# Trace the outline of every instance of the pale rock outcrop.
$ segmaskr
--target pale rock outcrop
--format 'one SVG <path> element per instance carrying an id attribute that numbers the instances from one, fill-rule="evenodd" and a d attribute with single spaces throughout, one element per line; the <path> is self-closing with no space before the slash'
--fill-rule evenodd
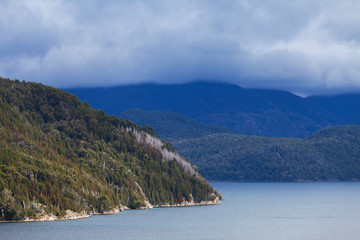
<path id="1" fill-rule="evenodd" d="M 165 148 L 164 144 L 159 138 L 152 136 L 149 134 L 143 131 L 139 132 L 138 130 L 130 128 L 125 128 L 127 129 L 123 129 L 127 132 L 130 132 L 135 136 L 138 143 L 143 144 L 148 144 L 156 149 L 160 151 L 163 157 L 163 161 L 170 161 L 174 160 L 178 162 L 179 165 L 183 168 L 186 173 L 192 176 L 196 175 L 196 172 L 193 166 L 183 157 L 177 153 L 172 151 L 170 151 L 166 148 Z"/>

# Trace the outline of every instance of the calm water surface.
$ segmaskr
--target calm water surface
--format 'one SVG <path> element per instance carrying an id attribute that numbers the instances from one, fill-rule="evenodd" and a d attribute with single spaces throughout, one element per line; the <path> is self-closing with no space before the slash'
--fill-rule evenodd
<path id="1" fill-rule="evenodd" d="M 81 220 L 46 222 L 18 223 L 0 223 L 0 240 L 35 239 L 73 239 L 80 240 L 103 239 L 152 239 L 156 240 L 167 239 L 210 239 L 283 240 L 347 240 L 360 239 L 360 183 L 356 182 L 340 183 L 225 183 L 213 182 L 212 185 L 221 192 L 226 199 L 221 205 L 211 206 L 172 208 L 162 208 L 146 210 L 130 210 L 119 214 L 93 217 Z"/>

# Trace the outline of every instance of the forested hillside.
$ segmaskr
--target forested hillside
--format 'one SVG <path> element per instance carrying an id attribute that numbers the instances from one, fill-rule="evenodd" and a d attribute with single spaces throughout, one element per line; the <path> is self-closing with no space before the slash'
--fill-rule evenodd
<path id="1" fill-rule="evenodd" d="M 183 155 L 191 158 L 194 164 L 198 166 L 202 175 L 209 179 L 216 180 L 250 181 L 343 181 L 360 180 L 360 126 L 354 125 L 342 126 L 330 127 L 317 131 L 309 137 L 304 139 L 286 138 L 273 138 L 241 135 L 237 134 L 214 134 L 199 138 L 178 141 L 174 143 L 174 147 Z"/>
<path id="2" fill-rule="evenodd" d="M 155 130 L 157 135 L 162 139 L 167 141 L 174 142 L 183 139 L 187 139 L 200 137 L 216 133 L 230 133 L 231 131 L 225 128 L 196 121 L 178 113 L 163 111 L 153 111 L 137 109 L 129 109 L 119 115 L 117 117 L 129 120 L 137 124 L 144 126 L 149 125 Z"/>
<path id="3" fill-rule="evenodd" d="M 357 124 L 319 105 L 314 102 L 286 91 L 253 89 L 244 89 L 234 84 L 215 82 L 190 82 L 192 83 L 167 85 L 163 84 L 144 84 L 112 87 L 108 88 L 67 89 L 72 93 L 78 96 L 81 100 L 86 101 L 94 108 L 101 109 L 110 114 L 119 115 L 125 110 L 133 108 L 163 112 L 163 111 L 179 113 L 197 121 L 229 129 L 232 132 L 247 135 L 278 137 L 306 137 L 317 130 L 329 126 L 343 124 Z M 146 121 L 145 117 L 140 120 L 151 127 L 152 116 Z"/>
<path id="4" fill-rule="evenodd" d="M 53 215 L 57 218 L 65 217 L 69 210 L 78 213 L 100 213 L 119 210 L 125 207 L 136 208 L 153 205 L 196 203 L 216 200 L 220 195 L 199 175 L 191 164 L 156 137 L 155 132 L 150 127 L 140 127 L 127 120 L 120 120 L 101 111 L 92 109 L 87 103 L 80 102 L 77 97 L 66 92 L 39 84 L 15 81 L 0 78 L 0 220 L 36 219 L 46 215 Z"/>
<path id="5" fill-rule="evenodd" d="M 320 130 L 330 126 L 353 124 L 360 124 L 359 116 L 359 94 L 350 94 L 335 96 L 316 96 L 304 98 L 285 91 L 253 89 L 245 89 L 233 84 L 214 82 L 191 82 L 193 83 L 167 85 L 163 84 L 144 84 L 104 88 L 82 89 L 70 89 L 70 91 L 97 108 L 103 108 L 108 112 L 141 124 L 151 126 L 174 145 L 175 149 L 191 159 L 192 163 L 198 165 L 200 173 L 213 180 L 266 181 L 329 180 L 345 180 L 360 179 L 358 138 L 355 132 L 343 142 L 339 137 L 350 129 L 356 129 L 356 126 L 330 128 L 326 130 Z M 333 133 L 331 137 L 321 137 L 311 142 L 311 136 L 329 131 Z M 226 133 L 226 128 L 232 132 L 237 134 Z M 130 108 L 139 108 L 136 110 L 126 110 Z"/>

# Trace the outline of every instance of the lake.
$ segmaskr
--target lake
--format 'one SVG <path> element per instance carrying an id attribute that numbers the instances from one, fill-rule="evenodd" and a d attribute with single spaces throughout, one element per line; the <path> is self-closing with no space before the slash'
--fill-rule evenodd
<path id="1" fill-rule="evenodd" d="M 349 240 L 358 239 L 360 235 L 360 182 L 287 183 L 241 183 L 211 182 L 213 186 L 220 191 L 225 199 L 221 205 L 171 208 L 161 208 L 145 210 L 131 210 L 112 215 L 98 215 L 87 219 L 66 221 L 18 223 L 0 223 L 0 240 L 37 239 L 74 239 L 78 240 L 105 239 L 152 239 L 161 240 L 176 239 L 197 240 L 201 239 L 268 240 Z"/>

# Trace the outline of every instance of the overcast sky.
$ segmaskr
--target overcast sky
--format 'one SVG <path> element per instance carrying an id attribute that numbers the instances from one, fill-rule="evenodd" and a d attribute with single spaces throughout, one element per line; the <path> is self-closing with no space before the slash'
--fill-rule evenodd
<path id="1" fill-rule="evenodd" d="M 305 95 L 312 94 L 327 94 L 354 91 L 360 91 L 360 0 L 268 0 L 230 0 L 222 1 L 210 0 L 206 1 L 188 0 L 120 0 L 115 1 L 95 0 L 45 0 L 41 1 L 21 0 L 0 0 L 0 76 L 8 78 L 39 82 L 56 87 L 103 86 L 145 82 L 174 83 L 188 82 L 194 80 L 219 80 L 234 83 L 247 88 L 263 88 L 282 89 Z"/>

